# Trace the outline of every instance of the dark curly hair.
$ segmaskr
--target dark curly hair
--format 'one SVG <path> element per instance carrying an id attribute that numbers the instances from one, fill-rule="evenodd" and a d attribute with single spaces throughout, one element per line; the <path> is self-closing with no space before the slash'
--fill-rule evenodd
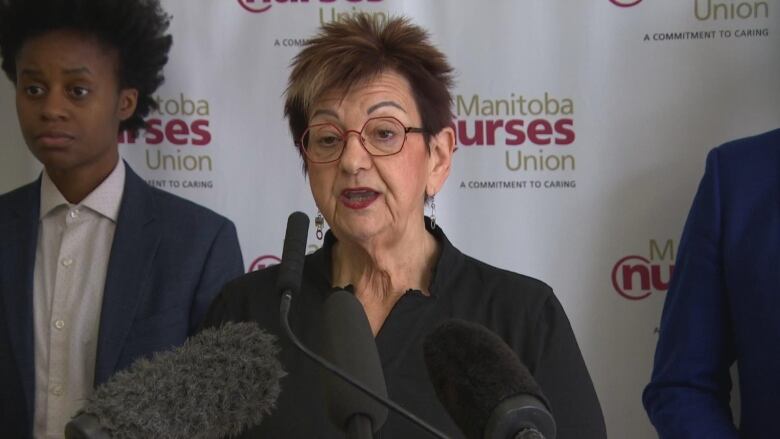
<path id="1" fill-rule="evenodd" d="M 137 89 L 139 94 L 136 110 L 132 116 L 120 124 L 120 131 L 136 132 L 145 126 L 144 117 L 158 105 L 151 96 L 164 81 L 162 70 L 168 59 L 168 55 L 172 42 L 172 36 L 166 34 L 171 17 L 162 10 L 158 0 L 0 0 L 0 56 L 2 60 L 2 68 L 11 81 L 16 83 L 16 60 L 19 51 L 28 39 L 55 30 L 72 30 L 96 37 L 103 44 L 117 50 L 119 62 L 118 74 L 120 87 Z"/>

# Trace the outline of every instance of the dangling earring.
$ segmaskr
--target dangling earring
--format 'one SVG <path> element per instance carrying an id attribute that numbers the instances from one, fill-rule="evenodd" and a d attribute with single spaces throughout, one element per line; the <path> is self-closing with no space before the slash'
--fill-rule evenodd
<path id="1" fill-rule="evenodd" d="M 432 195 L 430 199 L 431 213 L 430 218 L 431 226 L 431 230 L 435 230 L 436 226 L 436 214 L 435 195 Z"/>
<path id="2" fill-rule="evenodd" d="M 315 235 L 318 240 L 322 240 L 323 238 L 324 219 L 321 213 L 318 211 L 316 216 L 315 217 L 315 227 L 316 231 Z"/>

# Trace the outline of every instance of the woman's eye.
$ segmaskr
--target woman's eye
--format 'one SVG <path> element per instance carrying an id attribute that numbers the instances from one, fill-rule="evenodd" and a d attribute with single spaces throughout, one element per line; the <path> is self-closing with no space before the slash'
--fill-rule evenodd
<path id="1" fill-rule="evenodd" d="M 371 131 L 370 136 L 371 139 L 377 142 L 394 142 L 401 133 L 400 129 L 390 126 L 385 127 L 377 127 Z"/>
<path id="2" fill-rule="evenodd" d="M 32 85 L 34 86 L 29 86 L 25 87 L 25 93 L 29 96 L 35 97 L 40 96 L 44 94 L 44 90 L 43 87 Z"/>
<path id="3" fill-rule="evenodd" d="M 70 89 L 70 93 L 73 97 L 78 98 L 82 98 L 88 95 L 90 91 L 86 88 L 82 87 L 74 87 Z"/>
<path id="4" fill-rule="evenodd" d="M 387 140 L 392 138 L 395 134 L 395 132 L 391 130 L 382 129 L 378 129 L 380 130 L 377 130 L 376 137 L 379 139 Z"/>
<path id="5" fill-rule="evenodd" d="M 331 136 L 325 136 L 320 138 L 319 141 L 320 146 L 326 146 L 324 147 L 334 146 L 338 143 L 339 139 L 337 136 Z"/>

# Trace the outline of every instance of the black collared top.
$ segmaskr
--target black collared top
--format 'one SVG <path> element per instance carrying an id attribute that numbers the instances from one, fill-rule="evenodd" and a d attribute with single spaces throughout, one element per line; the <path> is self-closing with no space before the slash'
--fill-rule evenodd
<path id="1" fill-rule="evenodd" d="M 566 315 L 549 286 L 539 280 L 490 266 L 463 254 L 450 243 L 439 227 L 431 231 L 441 248 L 428 296 L 416 290 L 408 290 L 394 306 L 375 339 L 383 368 L 389 396 L 392 400 L 454 438 L 464 437 L 438 400 L 428 377 L 422 351 L 422 340 L 440 323 L 452 317 L 481 324 L 495 332 L 515 351 L 537 380 L 550 403 L 558 428 L 558 439 L 599 439 L 607 437 L 602 412 L 588 372 Z M 283 333 L 279 321 L 280 294 L 275 289 L 278 265 L 242 276 L 228 284 L 212 305 L 204 323 L 205 327 L 217 326 L 226 321 L 256 321 L 266 330 L 277 335 L 281 349 L 280 359 L 288 375 L 281 380 L 282 389 L 275 411 L 257 427 L 246 432 L 242 438 L 341 438 L 345 437 L 328 421 L 323 400 L 319 367 L 296 349 Z M 291 327 L 304 344 L 317 350 L 321 305 L 332 290 L 330 257 L 335 238 L 329 232 L 321 249 L 306 257 L 301 292 L 293 299 L 290 314 Z M 391 411 L 378 438 L 430 438 L 427 433 Z"/>

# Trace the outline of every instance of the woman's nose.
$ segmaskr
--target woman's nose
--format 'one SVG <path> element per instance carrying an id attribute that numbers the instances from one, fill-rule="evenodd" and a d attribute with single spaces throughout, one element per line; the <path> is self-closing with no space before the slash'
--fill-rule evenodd
<path id="1" fill-rule="evenodd" d="M 361 134 L 354 130 L 348 130 L 344 135 L 344 149 L 340 161 L 340 165 L 343 170 L 350 174 L 355 174 L 364 169 L 369 169 L 372 164 L 372 158 L 363 145 L 363 140 Z"/>
<path id="2" fill-rule="evenodd" d="M 69 103 L 66 98 L 55 92 L 49 92 L 43 99 L 40 115 L 42 119 L 48 121 L 67 120 L 69 113 L 67 108 Z"/>

